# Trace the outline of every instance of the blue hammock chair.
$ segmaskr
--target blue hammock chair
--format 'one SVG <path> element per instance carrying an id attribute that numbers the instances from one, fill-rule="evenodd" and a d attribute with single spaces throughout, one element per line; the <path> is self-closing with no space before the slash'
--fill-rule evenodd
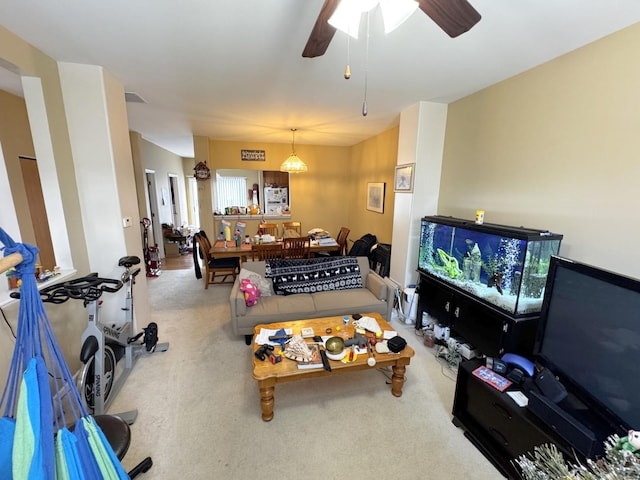
<path id="1" fill-rule="evenodd" d="M 30 479 L 55 480 L 96 479 L 123 480 L 129 478 L 95 420 L 86 410 L 58 344 L 38 291 L 35 275 L 35 263 L 38 251 L 36 247 L 14 242 L 5 231 L 0 228 L 0 244 L 4 244 L 4 258 L 22 258 L 15 267 L 17 275 L 21 280 L 19 312 L 15 346 L 5 386 L 0 401 L 0 470 L 3 479 L 8 471 L 14 480 Z"/>

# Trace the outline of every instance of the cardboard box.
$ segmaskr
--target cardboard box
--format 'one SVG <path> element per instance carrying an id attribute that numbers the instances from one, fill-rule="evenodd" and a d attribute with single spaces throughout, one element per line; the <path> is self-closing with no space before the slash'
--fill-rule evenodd
<path id="1" fill-rule="evenodd" d="M 177 243 L 172 242 L 170 243 L 164 243 L 165 255 L 167 257 L 176 257 L 180 255 L 179 250 L 179 244 Z"/>

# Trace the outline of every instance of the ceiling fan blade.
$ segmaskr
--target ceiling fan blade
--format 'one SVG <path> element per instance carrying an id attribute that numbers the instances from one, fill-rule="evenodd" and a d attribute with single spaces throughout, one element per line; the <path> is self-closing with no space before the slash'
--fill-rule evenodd
<path id="1" fill-rule="evenodd" d="M 419 7 L 425 13 L 446 33 L 452 38 L 456 37 L 469 30 L 481 19 L 481 15 L 465 0 L 419 0 Z"/>
<path id="2" fill-rule="evenodd" d="M 302 54 L 303 57 L 311 58 L 323 55 L 326 51 L 335 33 L 336 29 L 327 22 L 334 12 L 340 0 L 325 0 Z"/>

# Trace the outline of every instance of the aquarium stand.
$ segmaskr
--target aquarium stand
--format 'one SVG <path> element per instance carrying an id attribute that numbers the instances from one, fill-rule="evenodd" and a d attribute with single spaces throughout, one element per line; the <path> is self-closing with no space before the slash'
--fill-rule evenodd
<path id="1" fill-rule="evenodd" d="M 516 353 L 531 357 L 539 315 L 517 318 L 489 306 L 444 282 L 421 272 L 419 282 L 418 313 L 417 317 L 422 319 L 422 312 L 426 312 L 436 323 L 449 327 L 451 336 L 460 337 L 473 346 L 479 353 L 489 356 L 497 356 L 507 352 Z"/>

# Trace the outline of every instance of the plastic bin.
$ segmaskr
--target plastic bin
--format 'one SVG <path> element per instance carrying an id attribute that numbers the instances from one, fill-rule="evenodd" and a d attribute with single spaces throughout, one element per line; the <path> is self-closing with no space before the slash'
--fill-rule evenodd
<path id="1" fill-rule="evenodd" d="M 415 323 L 417 314 L 418 306 L 418 296 L 416 293 L 416 287 L 408 287 L 404 289 L 403 296 L 403 304 L 402 302 L 404 320 L 406 324 L 410 324 Z"/>

